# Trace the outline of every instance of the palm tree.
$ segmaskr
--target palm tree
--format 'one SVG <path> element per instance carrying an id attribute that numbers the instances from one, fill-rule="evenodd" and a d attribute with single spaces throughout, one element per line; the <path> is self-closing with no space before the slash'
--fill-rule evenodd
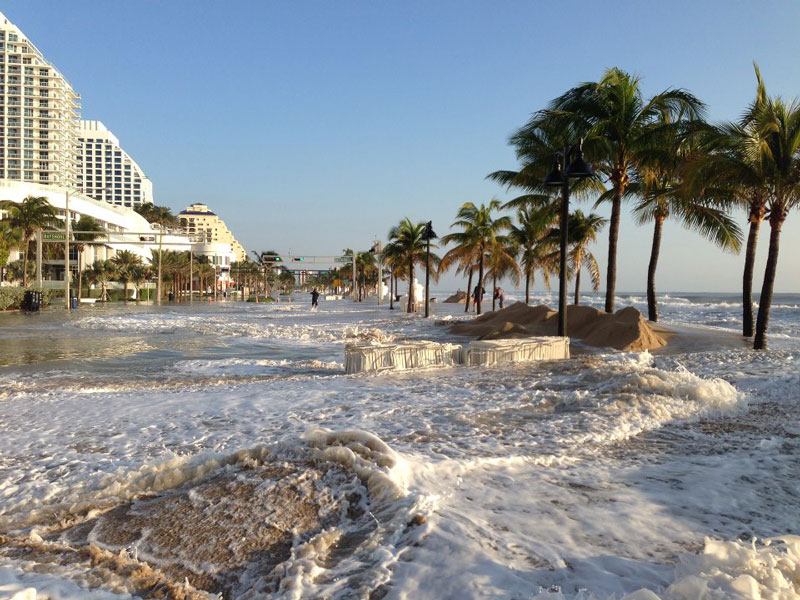
<path id="1" fill-rule="evenodd" d="M 507 276 L 511 277 L 513 283 L 518 286 L 521 274 L 520 269 L 515 259 L 518 249 L 510 238 L 505 236 L 497 236 L 495 243 L 490 246 L 485 260 L 487 268 L 486 277 L 491 277 L 493 281 L 492 288 L 493 290 L 497 289 L 497 280 Z M 492 297 L 492 310 L 496 310 L 496 301 L 497 299 L 493 292 Z"/>
<path id="2" fill-rule="evenodd" d="M 124 285 L 123 300 L 128 302 L 128 284 L 131 280 L 134 274 L 134 267 L 142 264 L 141 258 L 136 254 L 128 250 L 123 250 L 118 252 L 115 256 L 111 258 L 110 262 L 115 269 L 116 276 Z"/>
<path id="3" fill-rule="evenodd" d="M 158 251 L 159 255 L 157 279 L 157 303 L 160 304 L 162 293 L 162 281 L 161 262 L 163 232 L 169 227 L 177 226 L 178 221 L 169 208 L 162 206 L 157 206 L 152 203 L 145 203 L 135 208 L 136 212 L 140 214 L 150 223 L 159 225 L 160 230 Z"/>
<path id="4" fill-rule="evenodd" d="M 85 274 L 90 285 L 101 285 L 101 290 L 100 301 L 108 301 L 107 285 L 109 280 L 115 276 L 115 272 L 114 265 L 109 260 L 97 260 L 89 267 L 85 269 Z"/>
<path id="5" fill-rule="evenodd" d="M 409 284 L 409 296 L 407 308 L 407 312 L 413 312 L 415 301 L 413 279 L 414 281 L 414 268 L 417 263 L 425 263 L 426 257 L 426 241 L 424 237 L 426 225 L 423 221 L 415 224 L 407 217 L 389 231 L 388 238 L 392 243 L 396 244 L 399 262 L 406 266 Z M 431 264 L 427 266 L 436 278 L 437 268 L 441 260 L 436 254 L 430 253 Z M 430 246 L 436 247 L 434 243 Z"/>
<path id="6" fill-rule="evenodd" d="M 134 285 L 136 300 L 137 304 L 141 298 L 140 290 L 141 286 L 149 277 L 149 269 L 143 264 L 137 264 L 130 267 L 129 272 L 130 280 Z"/>
<path id="7" fill-rule="evenodd" d="M 770 227 L 770 239 L 767 259 L 756 322 L 754 349 L 767 349 L 766 335 L 777 267 L 781 228 L 790 210 L 800 205 L 800 102 L 796 99 L 788 104 L 779 97 L 766 99 L 754 112 L 753 121 L 762 142 L 759 149 L 761 157 L 766 163 L 770 193 L 767 205 Z"/>
<path id="8" fill-rule="evenodd" d="M 2 281 L 3 270 L 8 261 L 12 249 L 19 248 L 22 244 L 22 234 L 18 229 L 12 228 L 7 220 L 0 220 L 0 281 Z"/>
<path id="9" fill-rule="evenodd" d="M 74 230 L 73 237 L 78 254 L 78 269 L 77 296 L 80 301 L 82 293 L 83 253 L 87 242 L 91 242 L 98 238 L 105 231 L 97 220 L 88 216 L 81 216 L 79 220 L 74 226 Z"/>
<path id="10" fill-rule="evenodd" d="M 60 229 L 61 227 L 56 211 L 45 197 L 27 196 L 22 202 L 16 203 L 8 200 L 0 201 L 0 210 L 8 212 L 7 225 L 11 228 L 19 231 L 22 239 L 23 261 L 22 279 L 23 287 L 27 287 L 28 277 L 28 270 L 29 242 L 35 233 L 46 228 Z"/>
<path id="11" fill-rule="evenodd" d="M 525 276 L 525 303 L 530 305 L 530 287 L 534 279 L 534 270 L 541 269 L 546 288 L 550 287 L 550 276 L 558 273 L 558 262 L 553 260 L 552 244 L 548 235 L 558 218 L 557 205 L 548 205 L 543 208 L 536 209 L 530 206 L 525 206 L 519 209 L 517 216 L 518 225 L 512 223 L 508 236 L 512 243 L 519 249 L 523 272 Z"/>
<path id="12" fill-rule="evenodd" d="M 390 308 L 393 308 L 394 300 L 397 295 L 397 280 L 402 274 L 403 267 L 402 260 L 402 250 L 401 246 L 391 241 L 383 247 L 383 255 L 389 272 L 390 286 Z"/>
<path id="13" fill-rule="evenodd" d="M 461 227 L 464 242 L 474 245 L 478 266 L 478 274 L 477 289 L 483 289 L 485 260 L 488 252 L 499 244 L 507 246 L 510 241 L 500 233 L 511 228 L 512 223 L 509 217 L 503 216 L 496 219 L 492 219 L 492 213 L 500 208 L 500 200 L 494 199 L 487 205 L 481 204 L 479 208 L 470 202 L 464 203 L 459 209 L 456 220 L 450 227 Z M 476 300 L 476 314 L 481 315 L 481 295 L 479 294 Z M 443 242 L 459 239 L 445 235 L 442 239 Z"/>
<path id="14" fill-rule="evenodd" d="M 585 215 L 581 210 L 577 210 L 569 215 L 568 228 L 569 263 L 575 278 L 574 304 L 579 306 L 580 298 L 580 278 L 582 269 L 585 265 L 590 275 L 593 290 L 598 292 L 600 285 L 600 272 L 596 258 L 588 248 L 589 244 L 596 243 L 598 233 L 608 221 L 598 215 L 593 213 Z M 552 247 L 557 247 L 560 237 L 560 230 L 557 228 L 552 230 L 550 234 Z M 557 254 L 553 253 L 553 258 L 557 258 Z"/>
<path id="15" fill-rule="evenodd" d="M 612 185 L 612 193 L 602 198 L 610 197 L 612 206 L 610 223 L 605 308 L 605 312 L 614 312 L 617 244 L 622 200 L 638 166 L 640 150 L 647 147 L 655 123 L 665 114 L 674 122 L 681 118 L 696 119 L 704 112 L 704 105 L 686 90 L 668 89 L 645 101 L 640 86 L 640 78 L 616 68 L 607 69 L 599 81 L 580 84 L 552 101 L 546 110 L 536 113 L 527 127 L 545 126 L 585 135 L 584 150 L 597 171 L 607 175 Z"/>
<path id="16" fill-rule="evenodd" d="M 462 224 L 463 230 L 445 235 L 441 239 L 443 244 L 455 243 L 454 247 L 447 251 L 441 260 L 439 267 L 440 274 L 449 270 L 452 266 L 457 265 L 457 274 L 468 274 L 467 295 L 465 303 L 465 312 L 469 312 L 471 298 L 472 280 L 476 265 L 479 261 L 479 252 L 478 241 L 473 228 Z M 458 225 L 454 222 L 450 228 Z"/>
<path id="17" fill-rule="evenodd" d="M 707 135 L 707 127 L 701 123 L 686 121 L 671 123 L 666 120 L 653 136 L 653 145 L 641 152 L 638 170 L 629 190 L 641 197 L 633 210 L 640 224 L 654 222 L 654 230 L 647 279 L 648 319 L 655 322 L 659 319 L 655 287 L 655 274 L 659 255 L 664 222 L 672 215 L 678 217 L 685 228 L 695 230 L 725 250 L 739 252 L 742 233 L 715 197 L 694 194 L 690 186 L 684 185 L 683 179 L 690 163 L 689 157 L 700 150 L 700 135 Z"/>
<path id="18" fill-rule="evenodd" d="M 699 152 L 691 156 L 686 166 L 686 184 L 691 193 L 707 197 L 718 198 L 735 206 L 741 206 L 747 211 L 749 227 L 742 280 L 743 314 L 743 335 L 748 338 L 754 336 L 755 324 L 752 292 L 755 260 L 760 227 L 767 215 L 767 206 L 770 191 L 767 170 L 768 162 L 761 151 L 762 139 L 754 120 L 760 108 L 767 99 L 766 89 L 758 67 L 754 62 L 757 85 L 756 97 L 738 123 L 725 123 L 709 131 L 705 152 Z"/>

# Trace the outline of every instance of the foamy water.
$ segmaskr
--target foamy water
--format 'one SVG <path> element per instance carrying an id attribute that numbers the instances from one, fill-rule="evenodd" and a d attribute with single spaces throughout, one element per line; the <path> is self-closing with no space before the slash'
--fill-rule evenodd
<path id="1" fill-rule="evenodd" d="M 435 319 L 426 320 L 368 303 L 327 302 L 314 314 L 306 304 L 260 305 L 236 303 L 114 307 L 0 316 L 0 561 L 0 598 L 95 598 L 152 597 L 154 589 L 179 589 L 190 597 L 260 598 L 547 598 L 614 599 L 795 598 L 800 592 L 799 512 L 800 296 L 776 296 L 769 353 L 754 353 L 742 347 L 676 354 L 591 353 L 566 361 L 505 368 L 454 368 L 431 371 L 348 376 L 343 373 L 344 343 L 355 340 L 452 339 L 436 320 L 462 318 L 463 306 L 435 305 Z M 661 300 L 663 318 L 714 333 L 738 327 L 736 296 L 670 295 Z M 638 305 L 644 298 L 623 295 L 619 303 Z"/>

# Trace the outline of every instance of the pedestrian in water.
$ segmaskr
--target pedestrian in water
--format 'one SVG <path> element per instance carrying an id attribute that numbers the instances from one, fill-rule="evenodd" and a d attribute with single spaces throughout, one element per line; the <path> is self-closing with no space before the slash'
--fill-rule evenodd
<path id="1" fill-rule="evenodd" d="M 314 288 L 311 293 L 312 304 L 311 305 L 312 310 L 317 309 L 318 307 L 318 299 L 320 295 L 316 288 Z"/>
<path id="2" fill-rule="evenodd" d="M 498 301 L 500 310 L 504 308 L 504 293 L 503 289 L 499 287 L 495 287 L 494 295 L 494 299 Z"/>
<path id="3" fill-rule="evenodd" d="M 482 301 L 483 295 L 485 294 L 485 290 L 481 285 L 476 285 L 473 291 L 473 311 L 477 311 L 478 304 Z"/>

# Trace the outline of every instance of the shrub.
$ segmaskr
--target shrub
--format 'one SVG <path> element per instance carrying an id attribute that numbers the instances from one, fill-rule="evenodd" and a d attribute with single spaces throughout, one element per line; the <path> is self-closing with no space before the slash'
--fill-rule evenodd
<path id="1" fill-rule="evenodd" d="M 50 302 L 52 295 L 51 290 L 47 289 L 14 287 L 11 286 L 7 287 L 0 287 L 0 310 L 15 310 L 19 309 L 23 299 L 25 291 L 43 291 L 43 306 L 47 306 Z"/>

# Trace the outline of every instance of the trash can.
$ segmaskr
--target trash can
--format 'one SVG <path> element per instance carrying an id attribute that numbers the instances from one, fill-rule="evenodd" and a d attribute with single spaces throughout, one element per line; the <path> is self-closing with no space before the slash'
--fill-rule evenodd
<path id="1" fill-rule="evenodd" d="M 70 304 L 72 309 L 77 309 L 78 307 L 78 300 L 77 296 L 71 296 L 70 300 Z"/>
<path id="2" fill-rule="evenodd" d="M 42 292 L 40 292 L 29 290 L 25 290 L 20 309 L 26 312 L 38 312 L 42 303 Z"/>
<path id="3" fill-rule="evenodd" d="M 172 302 L 175 300 L 175 296 L 173 292 L 169 292 L 168 295 L 168 301 Z"/>

